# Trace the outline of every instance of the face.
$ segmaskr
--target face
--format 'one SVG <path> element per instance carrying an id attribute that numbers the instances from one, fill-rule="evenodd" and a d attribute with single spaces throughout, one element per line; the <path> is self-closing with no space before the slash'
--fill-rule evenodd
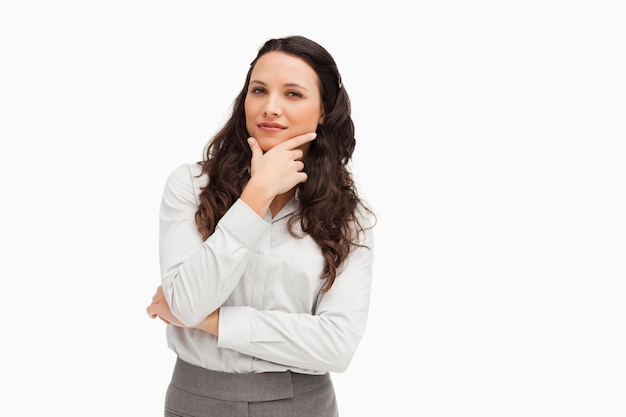
<path id="1" fill-rule="evenodd" d="M 317 127 L 323 120 L 323 112 L 318 77 L 313 68 L 300 58 L 280 52 L 274 51 L 262 55 L 257 61 L 252 71 L 244 106 L 248 133 L 257 140 L 263 151 L 267 151 L 273 147 L 289 139 L 302 134 L 316 131 Z M 308 149 L 308 143 L 304 150 Z"/>

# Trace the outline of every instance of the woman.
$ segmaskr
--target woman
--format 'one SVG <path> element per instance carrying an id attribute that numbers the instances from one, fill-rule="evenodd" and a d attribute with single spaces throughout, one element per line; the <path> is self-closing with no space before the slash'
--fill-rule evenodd
<path id="1" fill-rule="evenodd" d="M 234 103 L 232 116 L 206 147 L 201 163 L 180 165 L 167 179 L 160 211 L 160 257 L 162 281 L 147 310 L 149 315 L 166 321 L 168 346 L 178 355 L 165 403 L 165 416 L 337 416 L 337 405 L 329 372 L 345 371 L 364 332 L 368 311 L 373 259 L 372 213 L 359 197 L 348 166 L 355 146 L 354 128 L 350 113 L 350 102 L 334 60 L 324 48 L 307 38 L 296 36 L 266 41 L 251 65 L 244 86 Z"/>

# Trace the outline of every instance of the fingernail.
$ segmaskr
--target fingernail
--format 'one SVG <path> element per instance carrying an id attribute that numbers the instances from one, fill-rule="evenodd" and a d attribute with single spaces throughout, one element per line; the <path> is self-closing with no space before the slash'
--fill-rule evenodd
<path id="1" fill-rule="evenodd" d="M 310 132 L 310 137 L 313 139 L 315 139 L 317 135 L 317 133 L 313 132 L 311 134 Z"/>
<path id="2" fill-rule="evenodd" d="M 250 137 L 247 139 L 248 144 L 252 145 L 251 144 L 253 143 L 253 139 L 254 138 Z"/>

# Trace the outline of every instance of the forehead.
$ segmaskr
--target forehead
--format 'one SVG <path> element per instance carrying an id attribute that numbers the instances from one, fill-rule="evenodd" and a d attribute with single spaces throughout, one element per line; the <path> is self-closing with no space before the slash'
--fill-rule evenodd
<path id="1" fill-rule="evenodd" d="M 270 82 L 306 84 L 305 86 L 311 84 L 318 85 L 318 78 L 313 68 L 301 58 L 278 51 L 273 51 L 263 55 L 257 60 L 251 74 L 251 81 L 257 80 L 265 82 Z"/>

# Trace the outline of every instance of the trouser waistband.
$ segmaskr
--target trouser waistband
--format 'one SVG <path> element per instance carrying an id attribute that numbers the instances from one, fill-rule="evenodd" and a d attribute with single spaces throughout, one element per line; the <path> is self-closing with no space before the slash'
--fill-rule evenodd
<path id="1" fill-rule="evenodd" d="M 328 373 L 321 375 L 300 374 L 289 371 L 283 372 L 271 372 L 242 374 L 221 372 L 210 370 L 190 364 L 177 357 L 171 383 L 180 389 L 207 397 L 229 401 L 269 401 L 290 398 L 316 389 L 330 382 L 330 377 Z"/>

